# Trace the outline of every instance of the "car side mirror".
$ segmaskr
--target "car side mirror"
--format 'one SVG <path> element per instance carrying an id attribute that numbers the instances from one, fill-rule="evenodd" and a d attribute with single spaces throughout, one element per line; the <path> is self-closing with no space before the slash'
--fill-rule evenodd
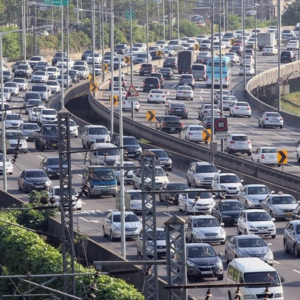
<path id="1" fill-rule="evenodd" d="M 271 191 L 271 194 L 275 194 L 275 191 Z"/>
<path id="2" fill-rule="evenodd" d="M 274 218 L 270 219 L 273 221 L 276 221 L 276 219 Z"/>
<path id="3" fill-rule="evenodd" d="M 243 179 L 239 181 L 241 181 L 242 184 L 244 181 Z"/>
<path id="4" fill-rule="evenodd" d="M 280 276 L 280 279 L 282 283 L 285 281 L 285 280 L 283 276 Z"/>
<path id="5" fill-rule="evenodd" d="M 221 227 L 224 227 L 224 223 L 220 223 Z"/>
<path id="6" fill-rule="evenodd" d="M 168 152 L 168 157 L 171 157 L 173 155 L 169 153 Z"/>
<path id="7" fill-rule="evenodd" d="M 224 255 L 220 252 L 219 254 L 218 252 L 218 256 L 221 256 Z"/>

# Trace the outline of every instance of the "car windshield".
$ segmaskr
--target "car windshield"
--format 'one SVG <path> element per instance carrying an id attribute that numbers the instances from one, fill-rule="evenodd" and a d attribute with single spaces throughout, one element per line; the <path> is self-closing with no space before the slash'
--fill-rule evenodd
<path id="1" fill-rule="evenodd" d="M 41 57 L 33 57 L 29 60 L 32 61 L 41 61 Z"/>
<path id="2" fill-rule="evenodd" d="M 106 128 L 89 128 L 88 131 L 89 134 L 92 135 L 108 134 L 108 132 Z"/>
<path id="3" fill-rule="evenodd" d="M 42 91 L 43 92 L 47 91 L 47 87 L 45 86 L 32 86 L 32 90 L 37 91 Z"/>
<path id="4" fill-rule="evenodd" d="M 288 196 L 276 196 L 272 198 L 272 202 L 274 205 L 287 204 L 297 204 L 297 202 L 294 197 Z"/>
<path id="5" fill-rule="evenodd" d="M 164 91 L 162 90 L 151 90 L 151 94 L 164 94 Z"/>
<path id="6" fill-rule="evenodd" d="M 46 135 L 52 135 L 57 136 L 58 134 L 58 126 L 43 126 L 42 129 L 42 133 Z"/>
<path id="7" fill-rule="evenodd" d="M 26 124 L 24 123 L 22 128 L 24 129 L 35 130 L 39 130 L 39 126 L 36 124 Z"/>
<path id="8" fill-rule="evenodd" d="M 169 183 L 168 185 L 167 183 L 166 190 L 183 190 L 188 188 L 188 186 L 186 184 L 182 183 Z"/>
<path id="9" fill-rule="evenodd" d="M 261 186 L 263 187 L 248 187 L 248 195 L 266 194 L 270 194 L 271 193 L 269 189 L 265 186 Z"/>
<path id="10" fill-rule="evenodd" d="M 138 217 L 134 214 L 125 214 L 125 223 L 138 222 L 139 222 L 139 221 Z M 120 223 L 121 221 L 121 215 L 119 214 L 114 214 L 116 215 L 112 215 L 112 221 L 116 223 Z"/>
<path id="11" fill-rule="evenodd" d="M 48 165 L 59 165 L 59 158 L 51 158 L 49 159 L 48 160 Z"/>
<path id="12" fill-rule="evenodd" d="M 76 126 L 76 124 L 74 120 L 70 119 L 69 121 L 69 125 L 72 126 Z"/>
<path id="13" fill-rule="evenodd" d="M 29 69 L 27 65 L 20 65 L 16 68 L 19 70 L 28 70 Z"/>
<path id="14" fill-rule="evenodd" d="M 185 86 L 187 87 L 183 86 L 185 87 L 179 87 L 178 90 L 181 91 L 190 91 L 193 89 L 191 87 Z"/>
<path id="15" fill-rule="evenodd" d="M 166 240 L 166 232 L 164 231 L 156 231 L 156 240 Z M 147 231 L 147 240 L 153 240 L 154 234 L 153 236 L 153 231 Z"/>
<path id="16" fill-rule="evenodd" d="M 212 257 L 216 257 L 217 255 L 213 248 L 208 246 L 199 246 L 195 247 L 188 247 L 187 250 L 188 250 L 187 253 L 188 258 L 195 258 L 208 257 L 206 256 Z"/>
<path id="17" fill-rule="evenodd" d="M 273 148 L 270 149 L 266 148 L 264 149 L 262 149 L 262 153 L 277 153 L 277 149 Z"/>
<path id="18" fill-rule="evenodd" d="M 265 247 L 266 245 L 266 244 L 263 239 L 259 238 L 244 239 L 244 238 L 242 239 L 238 239 L 238 247 L 243 248 L 261 247 Z"/>
<path id="19" fill-rule="evenodd" d="M 21 132 L 6 132 L 5 135 L 6 138 L 9 139 L 18 139 L 22 137 L 22 136 Z"/>
<path id="20" fill-rule="evenodd" d="M 123 144 L 126 145 L 138 145 L 138 143 L 136 139 L 137 138 L 131 137 L 124 137 L 123 140 Z"/>
<path id="21" fill-rule="evenodd" d="M 133 200 L 141 200 L 142 198 L 142 196 L 140 192 L 133 192 L 131 193 L 127 193 L 130 195 L 130 199 Z"/>
<path id="22" fill-rule="evenodd" d="M 111 181 L 115 179 L 115 173 L 112 171 L 107 171 L 103 170 L 105 171 L 94 171 L 91 176 L 94 180 L 103 181 Z"/>
<path id="23" fill-rule="evenodd" d="M 7 82 L 6 84 L 5 82 L 5 86 L 8 87 L 16 87 L 17 86 L 16 83 Z"/>
<path id="24" fill-rule="evenodd" d="M 22 120 L 20 115 L 16 114 L 9 114 L 6 116 L 6 120 Z"/>
<path id="25" fill-rule="evenodd" d="M 232 140 L 235 141 L 248 141 L 248 137 L 246 136 L 232 136 Z"/>
<path id="26" fill-rule="evenodd" d="M 249 221 L 270 221 L 271 219 L 268 213 L 266 212 L 249 212 L 247 215 L 248 222 Z"/>
<path id="27" fill-rule="evenodd" d="M 26 177 L 33 178 L 43 177 L 47 177 L 45 172 L 42 170 L 34 170 L 30 171 L 26 171 Z"/>
<path id="28" fill-rule="evenodd" d="M 85 67 L 83 66 L 74 66 L 74 69 L 77 70 L 81 71 L 85 70 Z"/>
<path id="29" fill-rule="evenodd" d="M 196 173 L 211 173 L 218 172 L 215 166 L 211 165 L 197 165 L 196 168 Z"/>
<path id="30" fill-rule="evenodd" d="M 243 205 L 239 202 L 237 201 L 233 201 L 235 202 L 221 202 L 219 207 L 220 209 L 220 211 L 227 211 L 238 210 L 242 210 L 244 209 Z"/>
<path id="31" fill-rule="evenodd" d="M 59 196 L 61 195 L 61 189 L 59 188 L 55 188 L 54 193 L 54 195 Z M 75 189 L 73 188 L 71 188 L 71 195 L 77 195 L 77 193 Z M 65 196 L 69 195 L 69 191 L 68 189 L 64 189 L 63 192 L 63 193 Z"/>
<path id="32" fill-rule="evenodd" d="M 188 199 L 210 199 L 211 197 L 210 193 L 205 191 L 189 191 L 187 194 Z"/>
<path id="33" fill-rule="evenodd" d="M 244 273 L 244 282 L 247 283 L 262 283 L 266 282 L 270 283 L 271 286 L 279 286 L 281 285 L 277 272 L 273 271 L 269 272 L 262 272 Z M 255 286 L 251 286 L 252 289 Z"/>
<path id="34" fill-rule="evenodd" d="M 240 183 L 240 179 L 235 175 L 223 175 L 225 176 L 220 176 L 220 183 Z"/>
<path id="35" fill-rule="evenodd" d="M 97 155 L 100 156 L 118 155 L 120 154 L 119 149 L 115 148 L 110 148 L 112 149 L 103 149 L 97 150 Z"/>
<path id="36" fill-rule="evenodd" d="M 42 101 L 37 99 L 37 100 L 32 99 L 34 100 L 30 99 L 28 102 L 28 106 L 33 105 L 39 105 L 43 104 Z"/>
<path id="37" fill-rule="evenodd" d="M 57 113 L 57 111 L 55 110 L 42 110 L 41 114 L 42 113 L 44 115 L 56 115 Z"/>
<path id="38" fill-rule="evenodd" d="M 194 219 L 193 222 L 193 227 L 219 227 L 220 225 L 218 221 L 214 218 L 205 218 L 201 219 Z"/>
<path id="39" fill-rule="evenodd" d="M 52 86 L 59 86 L 59 83 L 55 81 L 49 81 L 45 84 Z"/>
<path id="40" fill-rule="evenodd" d="M 18 78 L 14 78 L 13 81 L 19 83 L 26 83 L 26 80 Z"/>

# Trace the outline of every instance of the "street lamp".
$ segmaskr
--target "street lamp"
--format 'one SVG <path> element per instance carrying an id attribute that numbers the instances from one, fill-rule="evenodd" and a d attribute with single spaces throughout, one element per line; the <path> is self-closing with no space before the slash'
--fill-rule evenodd
<path id="1" fill-rule="evenodd" d="M 255 50 L 254 54 L 255 64 L 254 68 L 255 72 L 255 76 L 257 72 L 257 8 L 259 4 L 255 3 L 254 2 L 253 6 L 251 5 L 250 7 L 253 7 L 254 5 L 254 10 L 247 11 L 247 14 L 251 16 L 255 16 L 255 42 L 254 46 L 255 44 L 254 50 Z"/>
<path id="2" fill-rule="evenodd" d="M 179 0 L 176 1 L 177 2 L 177 33 L 178 47 L 178 49 L 180 45 L 180 41 L 179 28 Z M 167 0 L 170 2 L 176 2 L 174 1 L 176 0 Z M 170 21 L 171 23 L 172 25 L 172 20 Z"/>
<path id="3" fill-rule="evenodd" d="M 5 112 L 4 109 L 6 108 L 4 107 L 4 81 L 3 81 L 3 46 L 2 46 L 2 43 L 3 43 L 3 36 L 10 33 L 24 32 L 24 29 L 9 31 L 8 32 L 0 32 L 0 61 L 1 66 L 0 66 L 0 76 L 1 76 L 1 110 L 2 110 L 2 155 L 3 155 L 2 160 L 3 160 L 3 190 L 4 192 L 7 192 L 7 175 L 6 175 L 6 138 L 5 139 L 6 129 L 5 129 Z M 51 25 L 44 25 L 45 26 L 34 27 L 25 29 L 26 32 L 27 30 L 35 30 L 35 29 L 51 29 L 52 27 Z"/>

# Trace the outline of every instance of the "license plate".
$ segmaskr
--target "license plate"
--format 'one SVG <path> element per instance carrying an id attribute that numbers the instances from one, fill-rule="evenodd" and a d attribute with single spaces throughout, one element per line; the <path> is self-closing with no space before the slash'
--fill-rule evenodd
<path id="1" fill-rule="evenodd" d="M 175 131 L 175 128 L 170 128 L 170 130 Z"/>
<path id="2" fill-rule="evenodd" d="M 234 222 L 237 223 L 238 219 L 239 218 L 234 218 Z"/>
<path id="3" fill-rule="evenodd" d="M 41 185 L 38 185 L 34 187 L 38 188 L 43 188 L 45 186 Z"/>
<path id="4" fill-rule="evenodd" d="M 284 216 L 292 216 L 292 212 L 288 212 L 284 214 L 286 215 Z"/>
<path id="5" fill-rule="evenodd" d="M 180 109 L 176 109 L 176 111 L 183 111 Z"/>
<path id="6" fill-rule="evenodd" d="M 202 271 L 201 274 L 212 274 L 212 271 Z"/>
<path id="7" fill-rule="evenodd" d="M 216 82 L 218 82 L 218 79 L 213 80 Z"/>
<path id="8" fill-rule="evenodd" d="M 52 147 L 56 147 L 58 145 L 56 144 L 52 144 Z"/>

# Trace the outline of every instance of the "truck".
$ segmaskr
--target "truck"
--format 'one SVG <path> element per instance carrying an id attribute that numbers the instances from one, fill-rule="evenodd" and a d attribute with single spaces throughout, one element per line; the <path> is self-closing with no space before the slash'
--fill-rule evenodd
<path id="1" fill-rule="evenodd" d="M 195 53 L 192 51 L 180 51 L 182 52 L 178 52 L 178 74 L 187 73 L 192 73 L 192 65 L 194 64 L 195 60 Z"/>
<path id="2" fill-rule="evenodd" d="M 257 33 L 257 45 L 259 50 L 262 51 L 265 46 L 269 45 L 274 46 L 276 45 L 276 41 L 275 32 L 269 32 L 267 33 Z"/>
<path id="3" fill-rule="evenodd" d="M 58 149 L 59 140 L 58 135 L 58 125 L 56 124 L 42 124 L 39 131 L 35 132 L 34 132 L 33 136 L 35 141 L 35 146 L 36 150 L 43 152 L 46 149 L 50 150 L 57 149 Z"/>

